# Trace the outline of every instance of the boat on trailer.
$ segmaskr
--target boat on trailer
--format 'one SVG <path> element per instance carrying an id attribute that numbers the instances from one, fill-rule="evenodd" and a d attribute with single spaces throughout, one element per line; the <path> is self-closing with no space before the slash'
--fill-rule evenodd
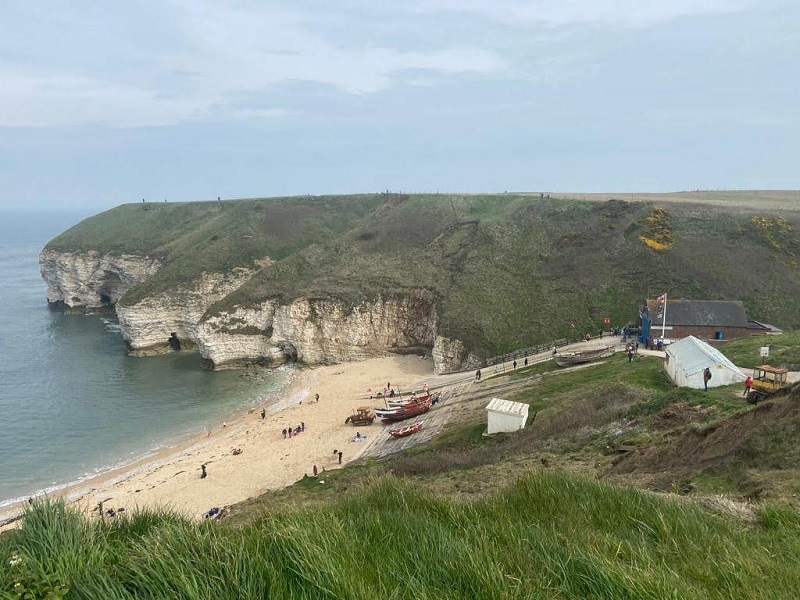
<path id="1" fill-rule="evenodd" d="M 424 421 L 418 421 L 414 423 L 403 427 L 402 427 L 389 430 L 389 435 L 396 438 L 405 437 L 413 434 L 421 430 L 423 425 Z"/>
<path id="2" fill-rule="evenodd" d="M 553 355 L 553 359 L 556 364 L 561 367 L 567 367 L 591 362 L 612 356 L 614 353 L 614 349 L 608 346 L 598 348 L 564 353 L 558 352 Z"/>

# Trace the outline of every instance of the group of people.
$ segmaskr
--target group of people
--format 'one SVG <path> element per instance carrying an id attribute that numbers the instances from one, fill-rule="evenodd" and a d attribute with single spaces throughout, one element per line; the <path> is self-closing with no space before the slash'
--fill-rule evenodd
<path id="1" fill-rule="evenodd" d="M 286 428 L 282 430 L 283 439 L 295 437 L 300 433 L 305 431 L 305 426 L 304 422 L 299 423 L 301 424 L 293 428 L 292 427 Z"/>

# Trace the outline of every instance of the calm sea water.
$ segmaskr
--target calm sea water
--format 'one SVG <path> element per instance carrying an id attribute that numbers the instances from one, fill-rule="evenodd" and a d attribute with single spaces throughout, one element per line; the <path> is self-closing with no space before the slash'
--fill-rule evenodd
<path id="1" fill-rule="evenodd" d="M 289 375 L 285 371 L 209 372 L 201 369 L 198 354 L 182 352 L 154 357 L 140 358 L 128 357 L 113 314 L 75 315 L 51 311 L 46 304 L 46 287 L 39 274 L 38 255 L 46 242 L 88 214 L 0 212 L 0 506 L 42 490 L 50 490 L 134 459 L 208 427 L 218 427 L 225 415 L 241 407 L 259 402 L 282 387 Z"/>

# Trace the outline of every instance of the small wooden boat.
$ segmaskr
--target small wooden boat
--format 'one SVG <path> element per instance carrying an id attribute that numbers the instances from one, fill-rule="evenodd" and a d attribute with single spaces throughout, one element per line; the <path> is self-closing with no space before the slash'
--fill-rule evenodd
<path id="1" fill-rule="evenodd" d="M 414 423 L 403 427 L 392 429 L 388 432 L 391 436 L 396 438 L 405 437 L 413 434 L 421 430 L 424 422 L 422 421 L 418 421 Z"/>
<path id="2" fill-rule="evenodd" d="M 410 405 L 410 404 L 430 401 L 435 404 L 438 399 L 440 392 L 433 394 L 429 393 L 421 396 L 412 396 L 404 398 L 399 398 L 386 400 L 386 402 L 390 408 L 402 407 Z"/>
<path id="3" fill-rule="evenodd" d="M 414 417 L 429 411 L 432 405 L 432 401 L 429 396 L 423 401 L 418 401 L 399 407 L 383 409 L 375 409 L 376 416 L 384 423 L 388 423 L 400 421 Z"/>
<path id="4" fill-rule="evenodd" d="M 563 353 L 557 353 L 553 355 L 553 359 L 558 366 L 563 367 L 586 363 L 612 356 L 615 350 L 609 346 L 603 347 L 587 350 Z"/>

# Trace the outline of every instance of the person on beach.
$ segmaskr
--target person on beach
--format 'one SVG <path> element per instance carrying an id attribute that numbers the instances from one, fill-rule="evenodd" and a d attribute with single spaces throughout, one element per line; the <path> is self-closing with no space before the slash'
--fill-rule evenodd
<path id="1" fill-rule="evenodd" d="M 304 422 L 301 422 L 300 429 L 300 431 L 304 432 L 305 430 L 305 426 Z"/>
<path id="2" fill-rule="evenodd" d="M 313 475 L 316 477 L 318 474 L 318 469 L 316 464 L 314 465 L 313 466 Z"/>
<path id="3" fill-rule="evenodd" d="M 285 427 L 282 431 L 282 435 L 285 440 L 287 436 L 287 431 Z"/>
<path id="4" fill-rule="evenodd" d="M 338 464 L 342 465 L 342 451 L 338 451 Z"/>
<path id="5" fill-rule="evenodd" d="M 288 433 L 288 437 L 291 439 L 293 436 L 293 432 L 291 427 L 287 429 Z"/>
<path id="6" fill-rule="evenodd" d="M 315 402 L 319 403 L 319 395 L 317 392 L 315 395 Z"/>
<path id="7" fill-rule="evenodd" d="M 201 479 L 205 479 L 207 477 L 206 464 L 201 464 L 201 473 L 200 477 Z"/>
<path id="8" fill-rule="evenodd" d="M 266 413 L 265 409 L 263 408 L 262 407 L 261 414 L 261 418 L 262 420 L 265 419 Z"/>

